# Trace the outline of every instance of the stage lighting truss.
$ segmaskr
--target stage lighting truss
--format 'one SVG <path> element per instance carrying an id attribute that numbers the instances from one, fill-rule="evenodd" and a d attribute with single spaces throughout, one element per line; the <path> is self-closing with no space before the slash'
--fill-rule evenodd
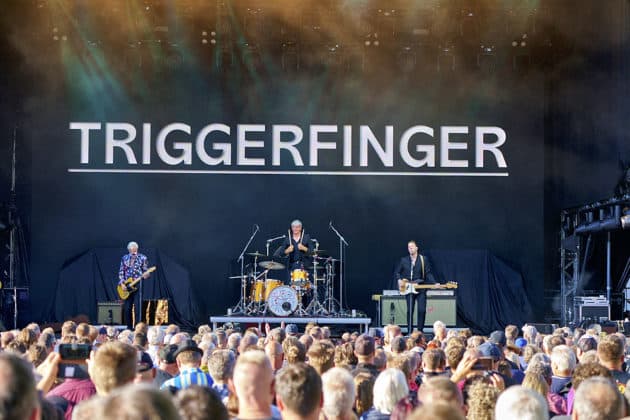
<path id="1" fill-rule="evenodd" d="M 561 276 L 560 280 L 561 296 L 561 321 L 564 326 L 577 319 L 573 304 L 580 281 L 583 252 L 583 247 L 588 248 L 591 234 L 602 232 L 610 232 L 614 230 L 630 228 L 630 195 L 613 197 L 609 199 L 587 204 L 577 208 L 568 209 L 561 211 L 560 232 L 560 256 Z"/>

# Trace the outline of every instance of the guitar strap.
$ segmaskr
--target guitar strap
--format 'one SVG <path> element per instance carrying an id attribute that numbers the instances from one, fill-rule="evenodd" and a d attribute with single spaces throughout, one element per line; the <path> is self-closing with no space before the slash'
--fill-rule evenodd
<path id="1" fill-rule="evenodd" d="M 423 281 L 426 281 L 425 270 L 424 258 L 423 255 L 420 255 L 421 261 L 421 267 L 422 271 Z"/>

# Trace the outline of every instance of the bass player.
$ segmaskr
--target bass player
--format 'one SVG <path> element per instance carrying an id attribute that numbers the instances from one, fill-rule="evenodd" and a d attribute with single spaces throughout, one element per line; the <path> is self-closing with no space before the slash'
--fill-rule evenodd
<path id="1" fill-rule="evenodd" d="M 396 268 L 394 275 L 399 291 L 407 284 L 435 284 L 435 282 L 428 259 L 424 256 L 420 254 L 416 241 L 410 240 L 407 245 L 409 255 L 401 258 Z M 422 332 L 424 326 L 426 313 L 426 289 L 420 289 L 417 291 L 406 293 L 407 309 L 407 335 L 413 333 L 413 316 L 414 306 L 417 306 L 417 329 Z"/>

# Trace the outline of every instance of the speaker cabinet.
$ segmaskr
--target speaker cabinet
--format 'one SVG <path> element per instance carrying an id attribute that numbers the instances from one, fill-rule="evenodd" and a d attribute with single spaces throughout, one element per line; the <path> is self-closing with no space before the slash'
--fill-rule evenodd
<path id="1" fill-rule="evenodd" d="M 455 327 L 457 322 L 456 319 L 456 298 L 454 290 L 433 290 L 427 292 L 427 299 L 425 325 L 430 327 L 435 321 L 439 320 L 443 322 L 448 326 Z"/>
<path id="2" fill-rule="evenodd" d="M 592 319 L 598 321 L 601 319 L 606 319 L 606 320 L 610 318 L 609 305 L 589 305 L 585 304 L 583 305 L 579 305 L 579 320 Z"/>
<path id="3" fill-rule="evenodd" d="M 401 326 L 407 326 L 407 305 L 405 296 L 397 296 L 381 296 L 381 325 L 393 324 Z M 417 306 L 414 309 L 414 320 L 416 319 L 417 313 Z"/>
<path id="4" fill-rule="evenodd" d="M 425 322 L 425 327 L 431 327 L 435 321 L 439 320 L 443 322 L 448 326 L 456 326 L 456 298 L 453 291 L 428 291 L 427 298 Z M 390 296 L 385 295 L 381 297 L 381 325 L 394 324 L 402 326 L 407 326 L 407 304 L 405 296 L 396 295 Z M 414 309 L 414 320 L 417 319 L 417 305 Z"/>
<path id="5" fill-rule="evenodd" d="M 104 325 L 122 325 L 122 313 L 123 303 L 117 302 L 98 302 L 98 306 L 97 323 Z"/>

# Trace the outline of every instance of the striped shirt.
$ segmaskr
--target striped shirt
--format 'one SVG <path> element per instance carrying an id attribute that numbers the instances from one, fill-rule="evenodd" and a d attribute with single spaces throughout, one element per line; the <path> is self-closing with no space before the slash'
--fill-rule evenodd
<path id="1" fill-rule="evenodd" d="M 166 381 L 161 385 L 160 389 L 175 388 L 179 390 L 186 389 L 192 385 L 211 386 L 213 385 L 213 381 L 210 375 L 204 372 L 199 368 L 188 368 L 181 371 L 179 375 Z"/>

